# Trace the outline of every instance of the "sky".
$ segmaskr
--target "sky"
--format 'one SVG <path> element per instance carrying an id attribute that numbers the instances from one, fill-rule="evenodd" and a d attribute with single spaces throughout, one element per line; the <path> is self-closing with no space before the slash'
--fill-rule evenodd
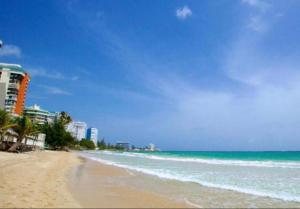
<path id="1" fill-rule="evenodd" d="M 51 0 L 47 1 L 4 0 L 0 1 L 0 39 L 6 44 L 0 51 L 0 62 L 21 64 L 31 75 L 31 80 L 27 95 L 26 106 L 37 104 L 45 109 L 53 111 L 68 111 L 74 120 L 85 121 L 88 125 L 99 129 L 99 137 L 113 143 L 119 140 L 127 141 L 138 146 L 154 143 L 163 150 L 300 150 L 300 1 L 294 0 L 279 1 L 257 0 L 179 0 L 119 0 L 111 1 L 107 0 L 71 1 Z"/>

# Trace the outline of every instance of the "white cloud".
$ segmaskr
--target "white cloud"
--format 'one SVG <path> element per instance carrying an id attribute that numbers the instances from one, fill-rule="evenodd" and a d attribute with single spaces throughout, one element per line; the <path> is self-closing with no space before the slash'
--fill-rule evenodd
<path id="1" fill-rule="evenodd" d="M 42 68 L 32 68 L 28 70 L 30 75 L 30 76 L 35 77 L 41 77 L 55 79 L 63 79 L 65 78 L 64 75 L 59 72 L 52 71 L 52 72 L 46 70 Z"/>
<path id="2" fill-rule="evenodd" d="M 261 0 L 241 0 L 241 2 L 247 5 L 251 8 L 253 9 L 252 14 L 249 16 L 248 21 L 247 28 L 253 31 L 261 33 L 267 32 L 274 20 L 272 19 L 277 16 L 273 14 L 273 5 L 272 5 L 268 2 Z"/>
<path id="3" fill-rule="evenodd" d="M 192 10 L 187 6 L 183 6 L 185 7 L 179 8 L 176 10 L 176 14 L 177 18 L 181 19 L 183 20 L 192 15 Z"/>
<path id="4" fill-rule="evenodd" d="M 52 79 L 59 80 L 70 79 L 68 80 L 77 81 L 79 78 L 79 76 L 75 76 L 67 77 L 61 73 L 56 71 L 50 71 L 43 68 L 29 68 L 29 70 L 28 70 L 31 77 L 40 77 Z"/>
<path id="5" fill-rule="evenodd" d="M 249 20 L 248 28 L 249 28 L 254 31 L 259 32 L 264 32 L 268 29 L 268 25 L 266 23 L 262 18 L 261 16 L 255 15 L 257 16 L 252 16 Z"/>
<path id="6" fill-rule="evenodd" d="M 3 48 L 0 48 L 0 57 L 3 56 L 11 56 L 20 57 L 21 55 L 21 50 L 18 46 L 12 45 L 4 45 Z"/>
<path id="7" fill-rule="evenodd" d="M 267 10 L 269 8 L 270 8 L 271 5 L 268 3 L 262 0 L 242 0 L 242 3 L 244 3 L 248 5 L 256 8 L 262 11 L 263 12 Z"/>
<path id="8" fill-rule="evenodd" d="M 69 92 L 64 90 L 57 87 L 42 85 L 39 86 L 43 88 L 47 91 L 48 94 L 63 95 L 71 95 L 71 93 Z"/>

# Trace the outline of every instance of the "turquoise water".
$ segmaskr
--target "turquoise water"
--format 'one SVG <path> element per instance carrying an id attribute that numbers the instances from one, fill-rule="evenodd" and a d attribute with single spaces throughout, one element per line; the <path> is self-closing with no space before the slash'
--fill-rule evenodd
<path id="1" fill-rule="evenodd" d="M 267 160 L 276 161 L 300 161 L 300 151 L 275 151 L 253 152 L 226 152 L 192 151 L 163 151 L 161 152 L 137 152 L 140 153 L 144 153 L 144 154 L 161 156 L 170 157 L 192 158 L 217 159 L 223 159 L 244 160 L 248 160 L 263 161 Z"/>
<path id="2" fill-rule="evenodd" d="M 192 182 L 204 186 L 217 188 L 236 191 L 249 194 L 274 198 L 283 200 L 300 202 L 300 152 L 216 152 L 176 151 L 154 152 L 120 152 L 100 151 L 84 152 L 84 156 L 97 161 L 108 164 L 156 176 L 160 178 L 177 180 L 183 182 Z"/>

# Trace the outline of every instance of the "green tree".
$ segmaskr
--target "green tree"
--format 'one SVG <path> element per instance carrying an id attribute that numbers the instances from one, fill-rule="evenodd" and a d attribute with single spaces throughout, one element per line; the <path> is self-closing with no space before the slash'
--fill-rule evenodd
<path id="1" fill-rule="evenodd" d="M 107 143 L 106 149 L 114 149 L 114 146 L 109 143 Z"/>
<path id="2" fill-rule="evenodd" d="M 85 148 L 90 150 L 94 150 L 96 147 L 93 141 L 85 139 L 82 139 L 80 142 L 80 146 L 84 147 Z"/>
<path id="3" fill-rule="evenodd" d="M 115 148 L 115 149 L 120 151 L 125 150 L 124 146 L 120 145 L 116 145 Z"/>
<path id="4" fill-rule="evenodd" d="M 46 135 L 45 141 L 48 146 L 52 149 L 56 149 L 54 150 L 60 149 L 64 149 L 65 147 L 69 147 L 75 144 L 75 139 L 70 133 L 66 131 L 65 127 L 66 123 L 66 121 L 60 118 L 61 119 L 58 119 L 54 120 L 54 122 L 50 124 L 45 124 L 42 130 Z"/>
<path id="5" fill-rule="evenodd" d="M 100 150 L 105 150 L 107 148 L 104 138 L 99 142 L 98 140 L 97 145 Z"/>
<path id="6" fill-rule="evenodd" d="M 7 130 L 15 126 L 17 124 L 13 123 L 13 122 L 10 114 L 4 110 L 0 109 L 0 142 L 1 144 L 4 139 L 4 137 L 7 132 Z"/>
<path id="7" fill-rule="evenodd" d="M 66 125 L 70 123 L 71 121 L 72 123 L 72 118 L 71 117 L 67 112 L 63 111 L 61 112 L 60 113 L 60 118 L 59 118 L 64 125 Z"/>
<path id="8" fill-rule="evenodd" d="M 60 113 L 58 118 L 54 120 L 54 122 L 49 124 L 45 124 L 42 128 L 43 133 L 45 133 L 46 137 L 45 141 L 49 148 L 57 150 L 58 149 L 63 149 L 67 147 L 73 147 L 76 145 L 76 141 L 74 137 L 67 131 L 66 130 L 66 125 L 73 121 L 72 120 L 71 116 L 66 112 L 64 111 L 60 112 Z"/>
<path id="9" fill-rule="evenodd" d="M 23 116 L 15 119 L 16 126 L 13 127 L 14 131 L 18 134 L 17 141 L 14 145 L 10 147 L 8 151 L 14 152 L 15 151 L 18 149 L 24 139 L 25 139 L 25 144 L 26 146 L 27 139 L 26 137 L 35 135 L 39 133 L 39 132 L 37 129 L 35 124 L 33 124 L 29 118 L 25 116 Z"/>

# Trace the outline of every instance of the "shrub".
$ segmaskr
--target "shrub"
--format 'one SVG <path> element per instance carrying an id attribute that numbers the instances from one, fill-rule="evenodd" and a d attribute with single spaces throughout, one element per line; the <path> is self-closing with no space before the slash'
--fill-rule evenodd
<path id="1" fill-rule="evenodd" d="M 85 139 L 82 139 L 80 142 L 80 146 L 81 146 L 87 149 L 92 150 L 96 148 L 96 147 L 93 141 Z"/>

